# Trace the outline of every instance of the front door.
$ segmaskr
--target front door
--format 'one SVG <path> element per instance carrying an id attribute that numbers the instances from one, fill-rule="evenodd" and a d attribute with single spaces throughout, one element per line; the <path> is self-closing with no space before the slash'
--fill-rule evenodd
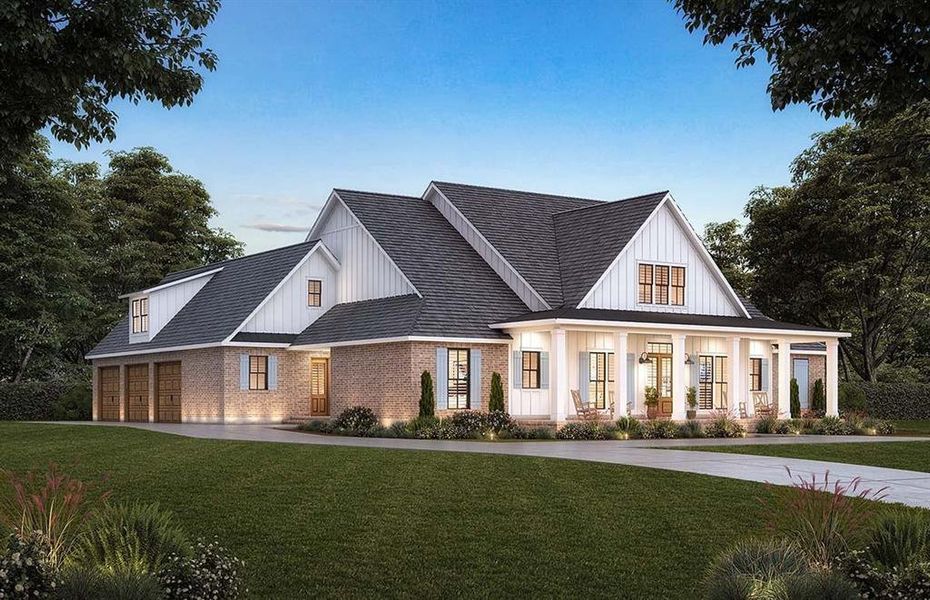
<path id="1" fill-rule="evenodd" d="M 670 417 L 672 413 L 672 359 L 671 355 L 663 354 L 657 354 L 652 356 L 656 369 L 656 386 L 659 393 L 658 415 L 661 417 Z"/>
<path id="2" fill-rule="evenodd" d="M 329 359 L 325 358 L 311 358 L 311 379 L 310 383 L 311 391 L 311 416 L 329 416 Z"/>

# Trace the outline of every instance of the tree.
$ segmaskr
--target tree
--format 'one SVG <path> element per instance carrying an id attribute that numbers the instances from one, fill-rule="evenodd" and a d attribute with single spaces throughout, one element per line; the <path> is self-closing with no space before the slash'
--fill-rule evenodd
<path id="1" fill-rule="evenodd" d="M 752 275 L 748 263 L 746 255 L 746 242 L 741 230 L 741 226 L 738 220 L 734 219 L 729 221 L 717 223 L 712 222 L 705 225 L 703 241 L 712 257 L 726 278 L 734 289 L 743 296 L 747 296 L 751 286 Z"/>
<path id="2" fill-rule="evenodd" d="M 204 29 L 213 20 L 219 7 L 219 0 L 96 0 L 92 2 L 74 2 L 70 0 L 39 0 L 31 2 L 5 2 L 0 10 L 0 102 L 0 144 L 7 158 L 27 149 L 32 135 L 48 125 L 57 139 L 83 147 L 94 141 L 114 140 L 117 116 L 108 104 L 117 96 L 137 103 L 142 100 L 159 101 L 167 108 L 190 104 L 204 81 L 197 67 L 212 71 L 216 65 L 216 55 L 203 47 Z"/>
<path id="3" fill-rule="evenodd" d="M 790 414 L 791 418 L 800 418 L 801 414 L 799 391 L 799 386 L 796 378 L 790 378 Z"/>
<path id="4" fill-rule="evenodd" d="M 823 380 L 818 378 L 814 384 L 811 395 L 811 403 L 810 405 L 812 410 L 820 414 L 824 414 L 826 411 L 826 402 L 824 384 Z"/>
<path id="5" fill-rule="evenodd" d="M 435 413 L 435 404 L 433 383 L 431 375 L 428 370 L 424 370 L 421 375 L 420 386 L 419 417 L 432 417 Z"/>
<path id="6" fill-rule="evenodd" d="M 871 122 L 859 127 L 848 125 L 815 137 L 815 143 L 793 162 L 793 186 L 755 191 L 747 206 L 747 257 L 755 275 L 750 296 L 759 307 L 772 316 L 851 332 L 853 337 L 839 340 L 844 368 L 851 367 L 864 380 L 875 382 L 879 366 L 894 359 L 913 338 L 912 332 L 925 318 L 930 302 L 930 101 L 921 103 L 887 122 Z"/>
<path id="7" fill-rule="evenodd" d="M 504 403 L 504 394 L 501 374 L 497 372 L 493 372 L 491 378 L 489 403 L 488 410 L 502 412 L 505 410 Z"/>
<path id="8" fill-rule="evenodd" d="M 704 44 L 721 45 L 733 39 L 732 48 L 737 54 L 737 68 L 753 65 L 759 53 L 773 66 L 768 88 L 774 111 L 795 103 L 807 103 L 827 117 L 847 115 L 860 122 L 873 117 L 888 117 L 919 101 L 930 98 L 930 9 L 925 0 L 843 0 L 839 2 L 786 2 L 781 0 L 674 0 L 675 7 L 684 17 L 688 31 L 704 30 Z"/>

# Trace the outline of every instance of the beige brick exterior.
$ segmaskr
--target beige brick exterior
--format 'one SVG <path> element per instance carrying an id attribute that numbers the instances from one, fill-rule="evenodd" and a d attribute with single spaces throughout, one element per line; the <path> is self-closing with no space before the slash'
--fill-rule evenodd
<path id="1" fill-rule="evenodd" d="M 791 359 L 792 377 L 794 377 L 794 359 L 807 359 L 809 367 L 808 398 L 812 396 L 814 384 L 818 379 L 822 379 L 826 386 L 826 355 L 791 353 Z M 777 403 L 778 397 L 778 362 L 776 356 L 772 363 L 772 382 L 771 387 L 772 391 L 773 401 Z"/>

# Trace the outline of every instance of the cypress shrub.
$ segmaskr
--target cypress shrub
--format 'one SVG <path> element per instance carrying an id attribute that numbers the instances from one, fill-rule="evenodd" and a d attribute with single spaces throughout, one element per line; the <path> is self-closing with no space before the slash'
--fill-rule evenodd
<path id="1" fill-rule="evenodd" d="M 419 417 L 430 417 L 434 416 L 435 410 L 435 403 L 433 381 L 429 371 L 425 370 L 421 373 L 420 388 Z"/>
<path id="2" fill-rule="evenodd" d="M 822 379 L 817 379 L 814 384 L 811 396 L 811 408 L 818 413 L 826 413 L 826 402 L 824 384 Z"/>
<path id="3" fill-rule="evenodd" d="M 801 409 L 799 395 L 799 386 L 796 378 L 790 378 L 790 413 L 792 418 L 800 418 Z"/>
<path id="4" fill-rule="evenodd" d="M 504 412 L 504 395 L 501 375 L 497 371 L 492 373 L 490 388 L 489 411 L 495 411 Z"/>

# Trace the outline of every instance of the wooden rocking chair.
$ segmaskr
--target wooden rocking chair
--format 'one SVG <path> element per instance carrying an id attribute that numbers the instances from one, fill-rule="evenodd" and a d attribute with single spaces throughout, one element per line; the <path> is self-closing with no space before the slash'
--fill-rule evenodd
<path id="1" fill-rule="evenodd" d="M 582 401 L 579 390 L 571 390 L 571 394 L 578 417 L 583 420 L 596 421 L 600 419 L 600 414 L 595 406 L 591 403 L 586 403 Z"/>
<path id="2" fill-rule="evenodd" d="M 763 391 L 753 391 L 751 394 L 754 406 L 754 409 L 756 416 L 763 417 L 773 414 L 773 408 L 769 400 L 767 392 Z"/>

